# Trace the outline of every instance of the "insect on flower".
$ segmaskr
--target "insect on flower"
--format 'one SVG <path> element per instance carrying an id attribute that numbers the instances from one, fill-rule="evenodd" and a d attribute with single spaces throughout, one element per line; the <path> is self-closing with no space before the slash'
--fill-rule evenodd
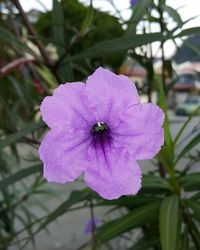
<path id="1" fill-rule="evenodd" d="M 43 119 L 51 129 L 44 138 L 39 149 L 40 157 L 44 164 L 44 177 L 50 182 L 64 183 L 73 181 L 83 173 L 86 184 L 101 196 L 106 199 L 116 199 L 123 195 L 133 195 L 137 193 L 141 186 L 141 170 L 136 160 L 150 159 L 158 153 L 164 140 L 163 130 L 162 126 L 164 118 L 164 114 L 160 108 L 153 104 L 140 104 L 139 97 L 135 86 L 132 81 L 122 75 L 117 75 L 106 69 L 102 68 L 98 68 L 92 75 L 88 77 L 86 84 L 79 82 L 62 84 L 54 91 L 53 95 L 45 98 L 40 107 Z"/>

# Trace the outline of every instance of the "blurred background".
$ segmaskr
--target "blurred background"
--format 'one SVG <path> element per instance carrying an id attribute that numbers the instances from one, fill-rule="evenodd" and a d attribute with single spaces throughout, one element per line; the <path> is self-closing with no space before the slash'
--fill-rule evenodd
<path id="1" fill-rule="evenodd" d="M 137 250 L 141 249 L 184 250 L 200 249 L 200 170 L 199 166 L 200 158 L 200 34 L 200 2 L 193 0 L 188 1 L 184 0 L 78 0 L 0 0 L 0 9 L 0 149 L 0 249 L 60 250 L 91 249 Z M 144 176 L 142 190 L 134 197 L 125 197 L 112 201 L 106 201 L 87 188 L 81 177 L 76 182 L 64 185 L 49 184 L 42 177 L 42 164 L 39 159 L 38 148 L 43 137 L 48 129 L 41 119 L 39 108 L 41 102 L 46 95 L 50 95 L 59 84 L 68 82 L 83 81 L 100 65 L 118 74 L 125 74 L 136 84 L 142 103 L 151 102 L 159 105 L 166 114 L 164 126 L 165 132 L 165 143 L 160 153 L 151 161 L 140 162 Z"/>

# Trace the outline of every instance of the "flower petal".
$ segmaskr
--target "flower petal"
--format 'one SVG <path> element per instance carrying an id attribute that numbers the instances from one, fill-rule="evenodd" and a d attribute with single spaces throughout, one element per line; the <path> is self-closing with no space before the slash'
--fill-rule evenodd
<path id="1" fill-rule="evenodd" d="M 64 183 L 72 181 L 78 177 L 84 170 L 87 166 L 88 162 L 87 155 L 87 148 L 90 142 L 90 138 L 85 134 L 80 132 L 78 136 L 69 133 L 69 132 L 59 129 L 52 129 L 47 133 L 40 146 L 39 151 L 40 158 L 44 164 L 44 177 L 50 182 Z"/>
<path id="2" fill-rule="evenodd" d="M 162 126 L 164 119 L 164 114 L 162 110 L 158 106 L 151 104 L 139 104 L 133 106 L 122 113 L 119 117 L 121 121 L 118 127 L 112 130 L 112 136 L 115 141 L 119 144 L 125 147 L 128 151 L 136 160 L 149 159 L 155 156 L 159 151 L 164 142 L 164 132 Z"/>
<path id="3" fill-rule="evenodd" d="M 105 122 L 111 119 L 112 120 L 117 117 L 118 113 L 131 105 L 139 103 L 139 97 L 136 88 L 134 84 L 127 76 L 117 75 L 110 71 L 100 67 L 90 76 L 88 78 L 86 84 L 86 94 L 88 101 L 89 107 L 94 109 L 94 114 L 98 120 L 99 119 Z"/>
<path id="4" fill-rule="evenodd" d="M 87 127 L 88 123 L 89 123 L 90 115 L 87 109 L 84 100 L 85 84 L 80 82 L 74 83 L 68 83 L 60 85 L 54 92 L 53 96 L 49 96 L 44 99 L 40 107 L 41 112 L 43 120 L 45 121 L 50 128 L 60 127 L 61 128 L 64 126 L 72 127 L 83 126 Z"/>
<path id="5" fill-rule="evenodd" d="M 93 158 L 91 158 L 91 166 L 85 170 L 85 181 L 89 187 L 90 187 L 95 191 L 101 196 L 106 199 L 116 199 L 123 195 L 132 195 L 136 194 L 139 190 L 141 186 L 141 172 L 139 167 L 135 160 L 122 148 L 117 148 L 112 145 L 111 144 L 111 148 L 108 144 L 106 148 L 104 145 L 104 149 L 100 150 L 100 148 L 96 148 L 96 152 L 93 152 Z"/>

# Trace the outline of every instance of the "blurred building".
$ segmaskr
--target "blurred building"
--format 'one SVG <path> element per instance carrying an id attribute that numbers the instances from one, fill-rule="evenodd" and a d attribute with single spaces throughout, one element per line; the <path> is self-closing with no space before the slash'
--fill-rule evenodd
<path id="1" fill-rule="evenodd" d="M 146 82 L 147 73 L 146 70 L 135 61 L 131 58 L 127 58 L 123 63 L 119 70 L 119 74 L 122 74 L 127 76 L 132 80 L 133 80 L 138 88 L 143 88 Z"/>
<path id="2" fill-rule="evenodd" d="M 177 76 L 176 78 L 176 82 L 173 87 L 174 97 L 174 102 L 176 106 L 179 102 L 183 102 L 187 99 L 189 95 L 199 95 L 200 87 L 200 62 L 189 62 L 189 61 L 175 66 L 175 71 Z"/>
<path id="3" fill-rule="evenodd" d="M 133 59 L 131 58 L 127 58 L 123 63 L 119 70 L 119 74 L 122 74 L 128 76 L 135 84 L 140 94 L 140 100 L 142 103 L 146 103 L 150 101 L 149 100 L 147 93 L 147 84 L 148 86 L 147 77 L 147 72 L 145 68 L 143 67 Z M 152 91 L 151 96 L 151 101 L 154 103 L 158 102 L 157 101 L 157 95 L 155 91 Z"/>
<path id="4" fill-rule="evenodd" d="M 199 95 L 200 89 L 200 62 L 185 62 L 179 65 L 172 63 L 170 68 L 170 72 L 166 71 L 166 82 L 167 86 L 172 85 L 168 87 L 172 90 L 169 91 L 167 100 L 169 107 L 174 108 L 178 104 L 185 101 L 190 95 Z M 127 58 L 123 63 L 118 72 L 127 76 L 134 81 L 139 91 L 142 90 L 140 94 L 144 103 L 148 101 L 146 88 L 148 83 L 147 82 L 147 71 L 132 58 Z M 160 59 L 157 59 L 154 64 L 154 71 L 156 75 L 161 77 L 162 71 L 162 63 Z M 153 102 L 156 102 L 156 93 L 152 91 L 151 97 L 152 95 Z"/>

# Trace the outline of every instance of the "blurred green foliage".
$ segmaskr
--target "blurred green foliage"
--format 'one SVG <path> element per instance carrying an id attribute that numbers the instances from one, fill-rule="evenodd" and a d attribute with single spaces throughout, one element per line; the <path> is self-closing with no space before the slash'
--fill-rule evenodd
<path id="1" fill-rule="evenodd" d="M 78 54 L 88 48 L 99 42 L 122 36 L 124 33 L 122 26 L 119 22 L 118 18 L 114 17 L 107 13 L 94 9 L 90 6 L 86 6 L 78 2 L 78 0 L 70 0 L 68 1 L 61 1 L 61 7 L 62 11 L 63 19 L 61 23 L 59 23 L 58 19 L 51 17 L 53 16 L 51 12 L 42 13 L 39 18 L 35 26 L 37 32 L 40 37 L 45 37 L 44 42 L 46 45 L 50 41 L 54 42 L 56 41 L 51 39 L 54 37 L 53 33 L 54 25 L 56 30 L 59 26 L 63 24 L 63 44 L 64 48 L 68 50 L 70 48 L 70 55 L 74 55 Z M 121 64 L 124 58 L 124 52 L 123 52 L 112 55 L 108 57 L 105 53 L 102 58 L 102 56 L 93 58 L 91 62 L 89 59 L 85 66 L 82 63 L 78 64 L 78 67 L 74 67 L 75 72 L 74 76 L 76 76 L 74 80 L 78 80 L 84 76 L 83 72 L 88 72 L 92 70 L 96 67 L 102 65 L 108 65 L 117 71 Z M 70 47 L 70 45 L 75 39 L 77 41 L 75 46 Z M 76 70 L 80 67 L 82 69 L 82 72 Z M 58 43 L 62 41 L 59 39 Z"/>

